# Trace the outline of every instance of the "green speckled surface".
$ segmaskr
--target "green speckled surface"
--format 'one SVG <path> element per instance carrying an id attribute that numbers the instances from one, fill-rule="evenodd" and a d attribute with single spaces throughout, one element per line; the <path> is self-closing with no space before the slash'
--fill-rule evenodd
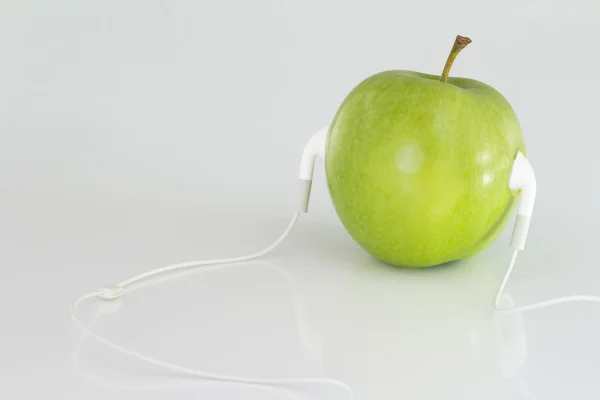
<path id="1" fill-rule="evenodd" d="M 519 150 L 525 151 L 524 141 L 517 117 L 507 100 L 494 89 L 478 81 L 462 78 L 449 78 L 447 83 L 439 83 L 439 77 L 410 71 L 383 71 L 364 80 L 346 97 L 332 121 L 327 142 L 325 164 L 328 188 L 336 211 L 342 223 L 356 242 L 377 259 L 396 266 L 427 267 L 472 256 L 488 246 L 498 235 L 511 215 L 516 199 L 507 187 L 513 160 Z"/>

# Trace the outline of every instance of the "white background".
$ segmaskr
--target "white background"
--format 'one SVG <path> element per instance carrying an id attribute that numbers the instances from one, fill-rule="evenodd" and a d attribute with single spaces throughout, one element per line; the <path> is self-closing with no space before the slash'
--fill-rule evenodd
<path id="1" fill-rule="evenodd" d="M 385 69 L 409 69 L 439 74 L 456 33 L 474 40 L 458 57 L 451 74 L 482 80 L 500 90 L 517 110 L 538 180 L 538 196 L 527 248 L 507 289 L 517 305 L 572 293 L 600 294 L 597 250 L 599 149 L 598 122 L 600 9 L 593 1 L 262 1 L 7 1 L 0 12 L 0 263 L 3 275 L 0 302 L 0 398 L 134 398 L 293 399 L 293 392 L 309 398 L 346 399 L 349 394 L 328 385 L 296 386 L 297 392 L 201 382 L 136 362 L 82 336 L 68 316 L 70 303 L 83 292 L 171 262 L 245 254 L 269 244 L 285 227 L 294 205 L 299 156 L 308 137 L 328 122 L 347 93 L 366 76 Z M 321 165 L 317 163 L 311 208 L 287 240 L 268 260 L 179 278 L 124 297 L 118 314 L 99 316 L 95 301 L 84 304 L 81 317 L 111 339 L 157 357 L 212 372 L 263 377 L 323 376 L 344 380 L 366 399 L 598 399 L 600 308 L 593 304 L 569 304 L 500 319 L 492 312 L 492 298 L 509 258 L 508 242 L 511 224 L 491 247 L 469 261 L 442 268 L 414 272 L 383 267 L 359 249 L 341 227 L 329 201 Z"/>

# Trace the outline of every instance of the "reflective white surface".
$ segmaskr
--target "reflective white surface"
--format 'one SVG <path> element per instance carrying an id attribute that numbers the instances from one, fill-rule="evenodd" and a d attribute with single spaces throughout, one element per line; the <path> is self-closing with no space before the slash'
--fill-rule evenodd
<path id="1" fill-rule="evenodd" d="M 86 2 L 14 3 L 0 14 L 2 62 L 0 68 L 0 257 L 3 275 L 0 301 L 0 397 L 82 399 L 347 399 L 348 393 L 324 384 L 278 390 L 189 379 L 130 359 L 84 337 L 69 318 L 69 308 L 78 295 L 147 270 L 175 262 L 246 254 L 269 244 L 284 230 L 293 209 L 300 156 L 307 138 L 331 118 L 343 96 L 366 75 L 389 67 L 438 73 L 456 33 L 474 39 L 453 68 L 457 74 L 487 81 L 507 95 L 520 116 L 539 187 L 526 249 L 520 254 L 506 300 L 522 305 L 562 295 L 600 294 L 597 249 L 599 243 L 597 97 L 600 87 L 597 45 L 599 14 L 594 2 L 570 2 L 568 7 L 510 1 L 494 6 L 474 1 L 401 3 L 396 1 L 264 2 Z M 163 360 L 213 372 L 260 377 L 328 377 L 349 383 L 363 399 L 489 399 L 584 400 L 600 398 L 597 376 L 600 372 L 600 307 L 596 304 L 575 303 L 501 317 L 493 311 L 493 298 L 509 260 L 510 225 L 492 246 L 471 260 L 422 271 L 383 267 L 357 247 L 339 223 L 330 205 L 321 164 L 317 161 L 310 209 L 280 248 L 265 259 L 211 270 L 191 270 L 136 291 L 113 304 L 85 302 L 79 312 L 84 321 L 109 339 Z"/>
<path id="2" fill-rule="evenodd" d="M 577 303 L 519 314 L 497 315 L 492 308 L 492 299 L 508 260 L 508 231 L 485 253 L 464 262 L 426 270 L 402 270 L 381 265 L 359 250 L 335 221 L 321 221 L 307 214 L 280 248 L 266 259 L 204 271 L 200 268 L 158 278 L 113 303 L 91 300 L 79 310 L 84 322 L 111 340 L 157 358 L 210 372 L 258 377 L 331 377 L 348 383 L 364 398 L 391 399 L 406 396 L 418 399 L 557 399 L 567 395 L 590 400 L 599 394 L 594 377 L 599 373 L 597 305 Z M 150 398 L 174 395 L 184 398 L 203 395 L 213 398 L 349 398 L 341 389 L 318 384 L 290 393 L 240 385 L 210 383 L 185 377 L 129 359 L 88 338 L 72 325 L 68 315 L 69 304 L 81 293 L 170 261 L 243 253 L 264 246 L 280 233 L 287 223 L 286 216 L 264 210 L 251 216 L 216 208 L 210 212 L 181 208 L 163 209 L 119 206 L 89 198 L 48 202 L 41 208 L 28 207 L 27 199 L 4 200 L 17 214 L 2 213 L 12 230 L 10 237 L 3 227 L 7 278 L 1 308 L 3 319 L 2 362 L 3 392 L 31 398 L 48 393 L 66 398 L 132 398 L 133 394 Z M 576 239 L 564 239 L 563 247 L 553 245 L 561 240 L 545 236 L 543 222 L 532 227 L 532 238 L 508 287 L 509 299 L 518 305 L 576 291 L 590 293 L 595 287 L 592 259 L 566 264 L 564 248 L 577 248 Z"/>

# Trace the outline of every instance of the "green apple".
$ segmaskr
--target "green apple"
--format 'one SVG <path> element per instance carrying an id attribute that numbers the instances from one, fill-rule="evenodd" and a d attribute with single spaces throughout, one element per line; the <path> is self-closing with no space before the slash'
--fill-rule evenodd
<path id="1" fill-rule="evenodd" d="M 510 191 L 508 183 L 513 162 L 519 150 L 525 154 L 524 140 L 518 119 L 512 107 L 503 95 L 487 84 L 471 79 L 447 76 L 457 54 L 472 41 L 458 35 L 441 76 L 405 70 L 394 70 L 377 73 L 360 82 L 344 99 L 331 123 L 326 144 L 325 169 L 328 189 L 336 212 L 351 237 L 369 254 L 387 264 L 408 267 L 428 267 L 470 257 L 483 250 L 499 235 L 513 211 L 517 194 Z"/>

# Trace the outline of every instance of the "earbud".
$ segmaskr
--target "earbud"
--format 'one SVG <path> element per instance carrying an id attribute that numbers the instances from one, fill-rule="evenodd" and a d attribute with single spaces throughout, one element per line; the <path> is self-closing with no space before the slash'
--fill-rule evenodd
<path id="1" fill-rule="evenodd" d="M 536 178 L 532 166 L 525 156 L 519 151 L 514 161 L 509 182 L 509 187 L 511 191 L 520 191 L 520 202 L 514 227 L 510 245 L 513 250 L 523 250 L 525 245 L 536 195 Z"/>
<path id="2" fill-rule="evenodd" d="M 308 206 L 311 192 L 315 161 L 318 156 L 324 159 L 325 153 L 326 141 L 329 127 L 324 127 L 318 131 L 310 138 L 305 147 L 302 155 L 299 174 L 300 190 L 298 211 L 305 214 L 308 210 Z"/>

